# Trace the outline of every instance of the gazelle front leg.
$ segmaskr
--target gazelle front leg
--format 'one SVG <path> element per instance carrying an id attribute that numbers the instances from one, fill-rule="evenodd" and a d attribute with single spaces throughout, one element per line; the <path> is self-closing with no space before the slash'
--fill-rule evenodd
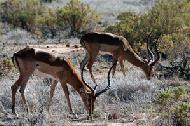
<path id="1" fill-rule="evenodd" d="M 65 79 L 61 81 L 61 85 L 66 97 L 69 109 L 70 113 L 71 114 L 75 117 L 73 118 L 78 118 L 78 116 L 74 113 L 72 109 L 70 100 L 69 96 L 69 92 L 68 87 L 66 84 L 67 83 L 67 79 Z M 66 75 L 65 74 L 65 76 L 66 76 Z"/>
<path id="2" fill-rule="evenodd" d="M 75 114 L 74 113 L 72 109 L 70 100 L 69 96 L 69 92 L 68 87 L 66 84 L 61 84 L 62 87 L 66 97 L 68 103 L 69 111 L 71 114 Z"/>
<path id="3" fill-rule="evenodd" d="M 50 87 L 50 91 L 48 105 L 48 112 L 49 112 L 51 104 L 52 104 L 52 100 L 55 90 L 55 88 L 58 82 L 57 80 L 53 80 L 53 82 Z"/>

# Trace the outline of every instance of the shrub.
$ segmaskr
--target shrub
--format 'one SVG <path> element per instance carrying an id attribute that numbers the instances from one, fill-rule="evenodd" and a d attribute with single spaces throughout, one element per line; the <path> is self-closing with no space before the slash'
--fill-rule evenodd
<path id="1" fill-rule="evenodd" d="M 145 44 L 143 43 L 153 43 L 156 39 L 160 38 L 159 40 L 160 46 L 160 50 L 161 50 L 168 55 L 172 60 L 176 55 L 172 55 L 175 54 L 184 54 L 185 51 L 190 48 L 189 44 L 189 30 L 190 24 L 188 20 L 190 20 L 189 9 L 190 4 L 189 1 L 185 0 L 178 1 L 176 0 L 172 0 L 168 1 L 164 0 L 157 0 L 154 7 L 153 7 L 145 13 L 143 14 L 138 14 L 130 12 L 125 12 L 120 14 L 117 18 L 120 21 L 113 26 L 106 27 L 106 31 L 115 33 L 126 37 L 132 45 L 139 46 L 138 49 L 139 48 Z M 150 34 L 149 39 L 147 39 L 147 34 Z M 185 46 L 186 47 L 180 46 L 180 45 L 180 44 Z M 183 50 L 184 48 L 186 49 L 184 52 Z"/>
<path id="2" fill-rule="evenodd" d="M 40 1 L 46 2 L 50 2 L 53 0 L 40 0 L 42 1 L 36 0 L 8 0 L 4 2 L 2 2 L 0 11 L 3 21 L 13 25 L 15 27 L 20 27 L 27 30 L 27 31 L 48 37 L 52 37 L 56 36 L 56 32 L 59 31 L 65 30 L 69 30 L 69 35 L 73 36 L 77 36 L 81 33 L 88 31 L 94 30 L 95 26 L 96 28 L 96 23 L 98 19 L 98 17 L 95 11 L 87 4 L 81 3 L 81 1 L 79 0 L 71 0 L 67 3 L 65 7 L 58 9 L 53 9 L 43 5 Z"/>
<path id="3" fill-rule="evenodd" d="M 71 36 L 75 36 L 78 35 L 83 32 L 90 31 L 94 30 L 96 23 L 98 19 L 98 17 L 95 11 L 87 4 L 81 3 L 81 1 L 79 0 L 69 0 L 71 1 L 67 3 L 65 7 L 62 8 L 57 10 L 58 25 L 61 26 L 65 25 L 65 27 L 69 29 L 70 33 Z"/>
<path id="4" fill-rule="evenodd" d="M 36 14 L 37 14 L 41 7 L 40 2 L 37 0 L 26 0 L 28 1 L 22 0 L 8 0 L 1 4 L 2 8 L 3 15 L 2 16 L 4 17 L 5 21 L 11 24 L 15 27 L 21 27 L 29 31 L 31 30 L 31 28 L 33 25 Z"/>
<path id="5" fill-rule="evenodd" d="M 188 118 L 190 111 L 190 95 L 188 89 L 184 87 L 180 86 L 179 87 L 169 88 L 160 92 L 156 100 L 156 104 L 158 105 L 158 112 L 163 118 L 167 119 L 167 123 L 170 125 L 182 126 L 187 125 L 189 117 Z"/>
<path id="6" fill-rule="evenodd" d="M 3 59 L 1 60 L 0 61 L 0 72 L 1 70 L 0 75 L 2 76 L 3 75 L 7 75 L 10 71 L 11 73 L 11 69 L 12 70 L 14 66 L 11 60 L 9 59 Z"/>
<path id="7" fill-rule="evenodd" d="M 56 13 L 51 9 L 47 7 L 42 5 L 39 0 L 7 0 L 1 4 L 2 9 L 2 13 L 1 18 L 2 18 L 5 20 L 3 21 L 13 25 L 13 27 L 20 27 L 24 29 L 33 33 L 36 33 L 41 34 L 38 32 L 44 32 L 44 27 L 41 26 L 44 26 L 49 29 L 51 29 L 55 24 L 56 26 Z M 51 30 L 50 31 L 51 33 Z"/>

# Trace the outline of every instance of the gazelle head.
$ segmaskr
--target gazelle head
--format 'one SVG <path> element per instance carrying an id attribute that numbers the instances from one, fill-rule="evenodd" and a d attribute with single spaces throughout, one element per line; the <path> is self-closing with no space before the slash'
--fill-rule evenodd
<path id="1" fill-rule="evenodd" d="M 144 68 L 142 68 L 144 72 L 147 79 L 150 80 L 151 78 L 154 74 L 154 67 L 155 63 L 159 60 L 157 57 L 157 59 L 153 61 L 149 61 L 145 60 L 145 66 L 142 67 Z"/>
<path id="2" fill-rule="evenodd" d="M 85 105 L 87 111 L 88 111 L 90 119 L 92 114 L 93 114 L 94 108 L 94 104 L 97 97 L 101 95 L 101 94 L 105 92 L 109 89 L 110 89 L 110 75 L 111 69 L 112 69 L 114 65 L 113 65 L 108 72 L 108 83 L 107 87 L 99 91 L 96 91 L 96 88 L 93 88 L 88 85 L 85 81 L 83 77 L 83 71 L 85 70 L 82 70 L 82 80 L 86 87 L 87 86 L 89 90 L 90 91 L 84 92 L 82 94 L 82 99 Z"/>
<path id="3" fill-rule="evenodd" d="M 150 55 L 151 60 L 144 59 L 144 64 L 146 65 L 142 66 L 142 68 L 148 80 L 152 79 L 151 78 L 154 74 L 154 66 L 160 58 L 160 57 L 159 53 L 157 49 L 157 45 L 155 43 L 155 49 L 157 57 L 155 60 L 155 56 L 149 48 L 148 46 L 147 46 L 149 57 Z"/>

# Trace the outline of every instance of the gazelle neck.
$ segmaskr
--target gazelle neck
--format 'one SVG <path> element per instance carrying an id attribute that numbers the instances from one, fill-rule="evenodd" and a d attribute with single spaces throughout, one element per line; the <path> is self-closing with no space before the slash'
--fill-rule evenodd
<path id="1" fill-rule="evenodd" d="M 82 81 L 75 71 L 72 71 L 70 77 L 70 79 L 68 83 L 78 92 L 81 97 L 83 96 L 82 92 L 86 92 L 90 91 L 88 88 Z"/>
<path id="2" fill-rule="evenodd" d="M 85 106 L 85 108 L 88 112 L 89 110 L 88 111 L 89 108 L 88 103 L 87 92 L 90 92 L 89 88 L 87 87 L 79 77 L 80 76 L 76 75 L 78 74 L 73 71 L 73 73 L 71 75 L 70 81 L 68 83 L 77 91 L 81 98 Z"/>
<path id="3" fill-rule="evenodd" d="M 124 56 L 125 54 L 125 59 L 132 64 L 137 67 L 141 67 L 139 68 L 143 69 L 145 65 L 146 64 L 144 60 L 135 53 L 131 47 L 124 52 L 125 53 Z"/>

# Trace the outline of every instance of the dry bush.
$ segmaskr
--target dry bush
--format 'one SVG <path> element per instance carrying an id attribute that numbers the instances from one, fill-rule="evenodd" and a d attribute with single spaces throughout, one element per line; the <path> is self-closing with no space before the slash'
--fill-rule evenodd
<path id="1" fill-rule="evenodd" d="M 2 59 L 0 61 L 0 76 L 4 76 L 11 72 L 14 68 L 14 66 L 11 60 L 12 59 L 6 58 Z"/>

